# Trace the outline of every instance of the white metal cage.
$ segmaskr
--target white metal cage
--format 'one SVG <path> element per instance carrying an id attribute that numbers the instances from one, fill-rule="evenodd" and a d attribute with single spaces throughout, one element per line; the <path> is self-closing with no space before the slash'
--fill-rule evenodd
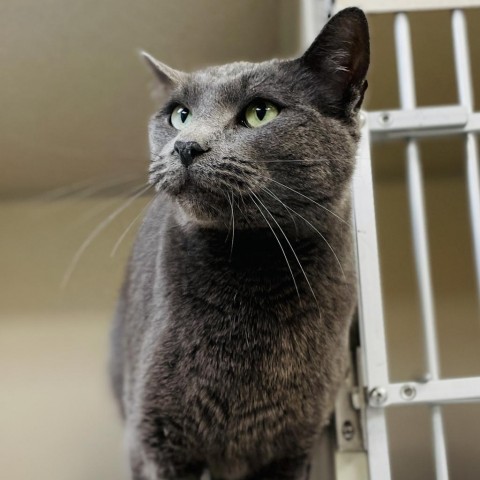
<path id="1" fill-rule="evenodd" d="M 356 411 L 363 428 L 363 436 L 352 442 L 353 435 L 345 442 L 340 438 L 338 444 L 339 454 L 366 451 L 368 470 L 363 472 L 361 460 L 347 475 L 340 474 L 338 468 L 336 478 L 351 479 L 390 480 L 391 474 L 386 418 L 386 408 L 393 406 L 426 404 L 430 410 L 436 479 L 443 480 L 449 479 L 446 445 L 441 406 L 447 403 L 480 402 L 480 377 L 456 378 L 442 378 L 440 370 L 426 212 L 424 201 L 424 184 L 418 139 L 424 137 L 459 135 L 464 137 L 468 200 L 478 298 L 480 302 L 480 177 L 478 149 L 476 136 L 480 131 L 480 112 L 475 112 L 465 8 L 480 7 L 480 1 L 412 0 L 349 0 L 326 1 L 304 0 L 304 44 L 310 42 L 328 13 L 350 6 L 359 6 L 369 13 L 394 13 L 395 60 L 397 64 L 400 110 L 362 112 L 362 137 L 353 187 L 354 205 L 354 220 L 356 235 L 360 294 L 359 308 L 361 343 L 356 367 L 358 374 L 354 381 L 350 378 L 337 403 L 337 438 L 342 436 L 345 418 L 352 418 L 352 411 Z M 413 237 L 413 248 L 422 318 L 423 338 L 427 371 L 423 381 L 392 383 L 389 378 L 387 345 L 383 312 L 373 190 L 370 144 L 378 140 L 387 141 L 400 138 L 406 141 L 405 154 L 409 206 Z M 423 108 L 417 107 L 412 46 L 408 11 L 446 9 L 451 10 L 451 25 L 458 100 L 458 105 L 438 106 Z"/>

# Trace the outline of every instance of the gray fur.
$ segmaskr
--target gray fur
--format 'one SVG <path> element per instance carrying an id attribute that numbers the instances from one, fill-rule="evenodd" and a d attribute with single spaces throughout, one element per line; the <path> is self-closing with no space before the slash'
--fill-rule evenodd
<path id="1" fill-rule="evenodd" d="M 350 324 L 356 302 L 350 214 L 350 184 L 358 138 L 357 112 L 366 86 L 364 79 L 368 65 L 368 32 L 364 15 L 359 9 L 348 9 L 335 16 L 302 58 L 288 61 L 274 60 L 257 64 L 241 62 L 176 76 L 169 70 L 158 75 L 169 95 L 167 105 L 151 119 L 149 133 L 152 156 L 150 179 L 158 193 L 145 218 L 134 247 L 117 310 L 113 332 L 112 367 L 113 386 L 126 424 L 127 445 L 134 480 L 199 479 L 206 469 L 217 479 L 305 479 L 312 446 L 329 418 L 337 388 L 344 376 Z M 239 119 L 247 103 L 257 97 L 271 100 L 282 108 L 278 117 L 260 128 L 246 128 Z M 175 140 L 196 141 L 206 151 L 185 169 L 173 148 Z M 194 114 L 188 128 L 177 132 L 169 123 L 169 114 L 175 102 L 187 106 Z M 150 57 L 152 67 L 163 68 Z"/>

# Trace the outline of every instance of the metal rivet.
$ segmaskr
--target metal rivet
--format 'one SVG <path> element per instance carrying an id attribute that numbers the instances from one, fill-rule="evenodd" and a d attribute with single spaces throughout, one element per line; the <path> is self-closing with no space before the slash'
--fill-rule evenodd
<path id="1" fill-rule="evenodd" d="M 374 387 L 369 393 L 369 404 L 372 406 L 379 406 L 383 405 L 386 401 L 388 397 L 387 391 L 384 388 L 380 387 Z"/>
<path id="2" fill-rule="evenodd" d="M 400 390 L 400 394 L 403 399 L 408 401 L 413 400 L 414 397 L 415 399 L 416 393 L 416 389 L 413 385 L 409 384 L 406 384 L 402 386 Z"/>
<path id="3" fill-rule="evenodd" d="M 390 124 L 392 120 L 391 115 L 390 113 L 386 111 L 379 114 L 379 118 L 378 116 L 379 123 L 385 126 Z"/>

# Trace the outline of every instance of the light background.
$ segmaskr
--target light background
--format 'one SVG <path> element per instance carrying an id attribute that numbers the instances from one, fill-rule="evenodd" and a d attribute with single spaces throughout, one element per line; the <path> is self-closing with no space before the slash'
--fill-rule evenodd
<path id="1" fill-rule="evenodd" d="M 83 256 L 65 288 L 59 287 L 68 265 L 84 238 L 124 200 L 131 189 L 145 181 L 147 163 L 146 122 L 154 107 L 149 97 L 150 76 L 135 52 L 142 47 L 176 68 L 187 70 L 239 59 L 257 61 L 277 56 L 288 57 L 299 52 L 299 2 L 287 0 L 116 1 L 2 0 L 0 8 L 0 453 L 1 476 L 10 480 L 111 480 L 124 478 L 120 421 L 108 390 L 106 367 L 109 324 L 133 235 L 130 231 L 114 257 L 109 256 L 116 241 L 148 199 L 140 198 L 100 234 Z M 439 139 L 422 143 L 422 147 L 443 376 L 480 375 L 480 324 L 475 292 L 464 177 L 463 145 L 459 139 Z M 411 250 L 402 144 L 374 147 L 376 195 L 392 380 L 416 379 L 423 371 L 419 312 Z M 448 12 L 412 14 L 418 101 L 422 105 L 456 103 Z M 433 480 L 428 420 L 425 410 L 392 411 L 390 422 L 395 480 Z M 452 480 L 477 480 L 480 475 L 479 447 L 480 409 L 474 406 L 446 408 L 445 415 Z M 398 107 L 391 15 L 372 16 L 372 63 L 367 108 L 378 109 Z M 480 85 L 480 11 L 468 13 L 475 86 Z M 82 183 L 86 191 L 62 195 L 56 188 Z"/>

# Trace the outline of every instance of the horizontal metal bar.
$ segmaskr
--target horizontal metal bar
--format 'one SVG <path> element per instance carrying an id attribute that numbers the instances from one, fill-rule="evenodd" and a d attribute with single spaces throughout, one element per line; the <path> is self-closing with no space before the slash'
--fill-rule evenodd
<path id="1" fill-rule="evenodd" d="M 336 10 L 352 6 L 360 7 L 368 13 L 382 13 L 395 12 L 418 11 L 450 9 L 459 9 L 475 7 L 480 7 L 480 0 L 336 0 L 335 5 Z"/>
<path id="2" fill-rule="evenodd" d="M 463 106 L 444 106 L 438 107 L 417 108 L 412 110 L 407 109 L 386 111 L 375 111 L 369 113 L 369 127 L 374 131 L 402 131 L 412 129 L 429 129 L 455 127 L 462 127 L 466 125 L 468 121 L 468 110 Z"/>
<path id="3" fill-rule="evenodd" d="M 417 382 L 397 383 L 375 388 L 369 394 L 369 405 L 373 407 L 383 407 L 395 405 L 406 405 L 433 404 L 437 405 L 451 403 L 480 402 L 480 377 L 467 377 L 463 378 L 432 380 L 422 383 Z M 374 394 L 379 391 L 383 392 L 382 393 L 381 399 Z"/>
<path id="4" fill-rule="evenodd" d="M 431 107 L 419 108 L 412 110 L 389 110 L 368 112 L 368 122 L 371 135 L 374 141 L 403 138 L 407 138 L 428 137 L 442 135 L 454 135 L 470 133 L 480 133 L 480 112 L 469 113 L 465 107 L 461 106 L 443 106 L 439 107 Z"/>

